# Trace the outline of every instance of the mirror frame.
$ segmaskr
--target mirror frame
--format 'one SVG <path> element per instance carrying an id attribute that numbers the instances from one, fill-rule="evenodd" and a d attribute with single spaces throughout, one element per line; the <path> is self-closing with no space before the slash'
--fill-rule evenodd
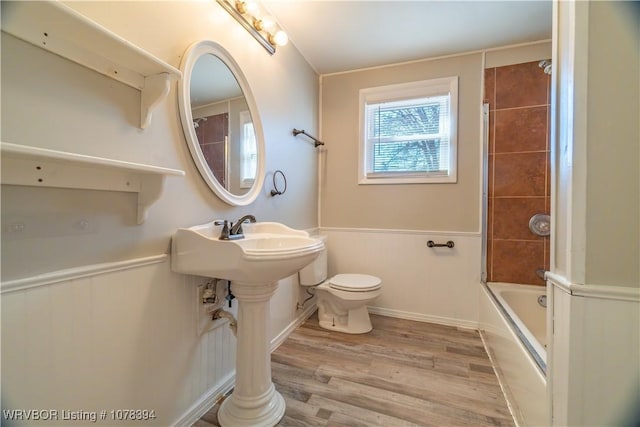
<path id="1" fill-rule="evenodd" d="M 265 167 L 265 147 L 263 131 L 256 103 L 247 81 L 239 66 L 229 53 L 221 46 L 215 42 L 208 40 L 202 40 L 191 45 L 187 50 L 181 62 L 182 79 L 179 83 L 178 98 L 178 103 L 184 135 L 192 157 L 201 176 L 206 183 L 219 198 L 228 204 L 235 206 L 245 206 L 253 202 L 260 193 L 264 183 Z M 256 176 L 252 187 L 245 193 L 241 195 L 233 194 L 221 185 L 210 169 L 200 147 L 193 123 L 190 89 L 193 68 L 200 57 L 208 54 L 214 55 L 224 63 L 235 77 L 245 97 L 253 123 L 257 146 L 257 159 Z"/>

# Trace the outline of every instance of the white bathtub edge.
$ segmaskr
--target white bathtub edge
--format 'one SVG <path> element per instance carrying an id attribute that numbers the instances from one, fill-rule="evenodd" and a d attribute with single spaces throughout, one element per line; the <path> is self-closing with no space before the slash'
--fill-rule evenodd
<path id="1" fill-rule="evenodd" d="M 546 390 L 546 379 L 501 312 L 485 285 L 481 285 L 483 291 L 480 295 L 480 322 L 479 326 L 485 348 L 490 357 L 513 416 L 518 426 L 533 426 L 546 425 L 548 421 L 548 404 Z"/>
<path id="2" fill-rule="evenodd" d="M 505 298 L 503 291 L 513 292 L 515 288 L 521 293 L 540 295 L 546 294 L 546 288 L 533 285 L 519 285 L 500 283 L 488 283 L 487 286 L 498 303 L 500 308 L 506 312 L 507 321 L 511 319 L 510 327 L 516 335 L 524 341 L 523 343 L 544 375 L 546 371 L 547 361 L 547 354 L 546 349 L 543 343 L 546 343 L 546 337 L 541 338 L 545 341 L 541 342 L 529 327 L 529 324 L 521 318 L 520 313 Z M 531 301 L 534 307 L 527 307 L 527 310 L 538 310 L 537 301 Z M 546 318 L 543 318 L 543 322 L 546 323 Z M 546 334 L 546 326 L 544 329 Z"/>
<path id="3" fill-rule="evenodd" d="M 507 403 L 507 406 L 516 425 L 516 427 L 525 427 L 523 423 L 523 417 L 517 405 L 515 405 L 516 400 L 512 393 L 500 368 L 496 360 L 496 357 L 492 349 L 488 343 L 486 334 L 488 333 L 480 327 L 479 332 L 483 345 L 492 365 L 500 387 Z"/>

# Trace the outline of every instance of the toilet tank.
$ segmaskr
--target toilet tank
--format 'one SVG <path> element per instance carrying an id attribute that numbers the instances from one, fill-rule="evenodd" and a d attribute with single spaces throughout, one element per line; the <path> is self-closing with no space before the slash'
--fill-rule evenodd
<path id="1" fill-rule="evenodd" d="M 322 235 L 313 237 L 322 240 L 325 245 L 325 249 L 322 250 L 317 258 L 307 266 L 299 271 L 299 281 L 301 286 L 313 286 L 322 283 L 327 277 L 327 255 L 326 242 L 327 236 Z"/>

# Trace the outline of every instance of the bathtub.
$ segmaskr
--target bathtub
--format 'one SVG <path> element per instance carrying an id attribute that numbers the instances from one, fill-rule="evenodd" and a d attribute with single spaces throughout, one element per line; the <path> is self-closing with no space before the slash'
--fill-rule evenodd
<path id="1" fill-rule="evenodd" d="M 485 346 L 495 368 L 510 409 L 518 426 L 537 426 L 549 424 L 546 388 L 546 309 L 538 303 L 539 297 L 546 295 L 546 289 L 540 286 L 499 283 L 490 283 L 482 286 L 480 306 L 480 330 Z"/>
<path id="2" fill-rule="evenodd" d="M 534 359 L 540 370 L 546 374 L 546 308 L 539 303 L 540 296 L 544 298 L 544 302 L 546 306 L 546 288 L 532 285 L 519 285 L 499 283 L 488 283 L 490 289 L 507 316 L 518 337 Z"/>

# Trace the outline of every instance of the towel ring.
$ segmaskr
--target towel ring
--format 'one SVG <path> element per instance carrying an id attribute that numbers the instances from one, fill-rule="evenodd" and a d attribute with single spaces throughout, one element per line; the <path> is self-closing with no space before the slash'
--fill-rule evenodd
<path id="1" fill-rule="evenodd" d="M 281 195 L 285 193 L 287 188 L 287 182 L 286 177 L 282 171 L 280 170 L 276 170 L 273 175 L 273 186 L 274 188 L 275 189 L 271 190 L 271 196 Z M 276 177 L 279 173 L 281 175 L 284 182 L 284 188 L 281 192 L 278 188 L 277 182 L 276 181 Z"/>

